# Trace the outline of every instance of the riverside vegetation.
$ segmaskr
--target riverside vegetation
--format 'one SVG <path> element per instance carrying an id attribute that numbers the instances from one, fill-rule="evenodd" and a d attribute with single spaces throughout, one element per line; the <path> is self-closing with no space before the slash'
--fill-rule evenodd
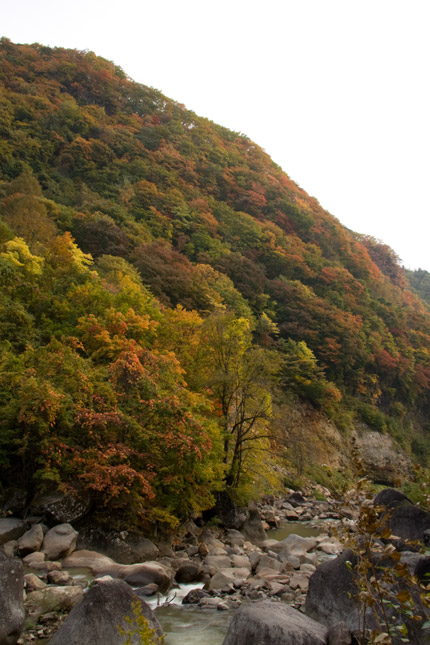
<path id="1" fill-rule="evenodd" d="M 238 501 L 246 501 L 305 476 L 329 485 L 353 473 L 345 459 L 343 472 L 329 471 L 303 447 L 294 419 L 300 409 L 309 422 L 317 418 L 333 425 L 347 448 L 353 428 L 363 424 L 396 442 L 405 456 L 427 467 L 430 448 L 428 417 L 430 398 L 430 316 L 426 302 L 425 272 L 405 273 L 393 251 L 376 240 L 350 232 L 301 189 L 249 138 L 213 124 L 153 89 L 134 83 L 120 68 L 90 52 L 14 44 L 3 37 L 0 44 L 0 343 L 0 483 L 7 497 L 14 486 L 24 507 L 36 494 L 58 488 L 86 500 L 93 521 L 102 524 L 114 516 L 117 529 L 170 530 L 189 515 L 212 507 L 215 496 L 226 490 Z"/>
<path id="2" fill-rule="evenodd" d="M 140 607 L 140 603 L 137 601 L 133 603 L 133 611 L 132 616 L 127 616 L 126 621 L 128 625 L 127 629 L 120 627 L 118 627 L 119 634 L 124 637 L 123 641 L 124 645 L 132 645 L 132 638 L 137 635 L 140 640 L 141 645 L 162 645 L 164 641 L 164 635 L 160 636 L 156 635 L 155 629 L 151 628 L 149 621 L 142 613 Z"/>

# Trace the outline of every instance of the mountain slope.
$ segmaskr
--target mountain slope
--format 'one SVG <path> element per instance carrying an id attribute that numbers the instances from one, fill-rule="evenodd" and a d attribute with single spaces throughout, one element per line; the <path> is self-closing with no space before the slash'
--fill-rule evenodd
<path id="1" fill-rule="evenodd" d="M 157 314 L 140 312 L 158 320 L 158 340 L 140 338 L 140 345 L 161 353 L 174 352 L 190 389 L 221 408 L 216 421 L 224 434 L 232 431 L 231 410 L 223 409 L 222 396 L 207 368 L 196 367 L 195 353 L 162 331 L 168 316 L 186 319 L 191 348 L 197 327 L 222 315 L 227 326 L 235 320 L 247 321 L 238 347 L 248 346 L 241 369 L 254 370 L 252 352 L 271 352 L 276 374 L 265 373 L 267 391 L 281 400 L 289 393 L 325 411 L 345 430 L 354 417 L 393 433 L 407 448 L 418 434 L 421 453 L 428 440 L 421 421 L 429 410 L 430 374 L 430 316 L 420 299 L 409 290 L 407 281 L 391 250 L 374 240 L 351 233 L 302 190 L 252 141 L 198 116 L 153 89 L 132 82 L 116 65 L 87 52 L 14 44 L 3 38 L 0 45 L 0 126 L 1 214 L 5 227 L 3 237 L 9 261 L 12 253 L 24 264 L 23 250 L 11 247 L 13 235 L 24 238 L 32 257 L 43 258 L 44 270 L 51 266 L 49 306 L 42 314 L 40 304 L 23 296 L 14 315 L 20 325 L 3 325 L 3 336 L 18 354 L 28 351 L 28 343 L 39 349 L 67 334 L 87 343 L 81 319 L 86 309 L 60 314 L 71 277 L 61 275 L 57 240 L 63 235 L 63 255 L 90 254 L 96 263 L 89 270 L 109 294 L 124 288 L 111 283 L 115 270 L 136 284 L 140 279 L 153 295 Z M 104 353 L 107 370 L 108 351 L 94 357 L 85 345 L 85 358 L 96 363 Z M 231 464 L 230 475 L 234 480 L 239 465 L 224 455 L 222 462 Z M 37 280 L 27 272 L 27 288 Z M 97 294 L 115 309 L 119 304 Z M 32 291 L 48 287 L 39 283 Z"/>

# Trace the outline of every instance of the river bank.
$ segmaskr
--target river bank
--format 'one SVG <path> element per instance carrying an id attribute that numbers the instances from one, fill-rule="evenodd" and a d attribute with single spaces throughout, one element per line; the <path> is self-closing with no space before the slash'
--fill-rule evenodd
<path id="1" fill-rule="evenodd" d="M 297 492 L 276 499 L 271 496 L 245 510 L 221 499 L 216 519 L 204 524 L 187 521 L 171 539 L 156 542 L 126 532 L 101 534 L 99 530 L 83 530 L 81 534 L 67 521 L 48 528 L 40 519 L 0 518 L 0 645 L 28 644 L 75 645 L 140 643 L 139 618 L 143 615 L 160 635 L 164 627 L 166 645 L 198 644 L 213 645 L 246 645 L 256 639 L 271 645 L 290 641 L 294 630 L 307 633 L 306 645 L 341 645 L 372 642 L 373 634 L 393 644 L 403 643 L 406 632 L 414 645 L 425 645 L 430 637 L 430 610 L 428 577 L 430 573 L 430 514 L 395 489 L 382 489 L 373 500 L 367 495 L 357 496 L 359 487 L 345 496 L 345 506 L 329 498 L 321 501 Z M 364 606 L 358 591 L 365 587 L 371 602 Z M 347 550 L 336 535 L 349 536 Z M 131 628 L 133 640 L 124 640 Z M 103 548 L 94 550 L 96 540 Z"/>
<path id="2" fill-rule="evenodd" d="M 287 602 L 298 609 L 304 606 L 309 578 L 318 564 L 339 552 L 341 547 L 331 534 L 336 514 L 334 500 L 321 501 L 292 492 L 282 498 L 271 498 L 247 511 L 241 530 L 213 525 L 199 526 L 189 521 L 169 543 L 156 544 L 144 538 L 145 555 L 137 562 L 124 564 L 107 555 L 113 551 L 119 553 L 127 542 L 127 535 L 122 536 L 123 545 L 115 544 L 102 552 L 80 547 L 88 545 L 69 523 L 64 523 L 47 530 L 43 523 L 36 523 L 30 528 L 17 518 L 0 519 L 0 536 L 5 553 L 21 555 L 25 570 L 25 590 L 26 628 L 18 643 L 46 642 L 58 628 L 64 617 L 94 582 L 107 575 L 124 579 L 136 592 L 153 606 L 159 605 L 155 612 L 166 625 L 167 643 L 177 643 L 172 632 L 184 629 L 196 633 L 196 643 L 203 624 L 206 632 L 214 632 L 212 636 L 205 635 L 204 641 L 216 643 L 217 634 L 222 635 L 233 611 L 244 602 L 266 598 Z M 195 588 L 180 603 L 189 610 L 181 614 L 177 607 L 178 599 L 172 603 L 172 598 L 183 593 L 183 584 L 191 584 Z M 7 526 L 14 528 L 14 539 L 5 540 Z M 301 532 L 315 537 L 299 537 Z M 225 617 L 217 616 L 225 611 Z"/>

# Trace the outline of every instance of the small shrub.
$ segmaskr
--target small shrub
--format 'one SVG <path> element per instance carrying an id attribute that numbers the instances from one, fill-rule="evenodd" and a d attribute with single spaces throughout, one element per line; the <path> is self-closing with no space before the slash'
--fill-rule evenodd
<path id="1" fill-rule="evenodd" d="M 428 469 L 421 468 L 420 466 L 415 466 L 415 481 L 413 482 L 407 481 L 402 485 L 402 491 L 411 501 L 428 511 L 430 510 L 430 473 Z"/>
<path id="2" fill-rule="evenodd" d="M 362 402 L 360 402 L 357 407 L 357 411 L 362 421 L 371 427 L 379 432 L 384 433 L 387 429 L 387 420 L 386 415 L 379 410 L 375 407 L 369 404 Z"/>
<path id="3" fill-rule="evenodd" d="M 323 486 L 333 492 L 341 490 L 348 484 L 348 474 L 322 464 L 311 464 L 306 470 L 306 474 L 310 480 Z"/>
<path id="4" fill-rule="evenodd" d="M 361 478 L 343 500 L 343 505 L 347 501 L 354 510 L 359 506 L 359 516 L 353 527 L 348 520 L 340 539 L 351 550 L 355 558 L 355 565 L 348 565 L 353 573 L 357 591 L 356 596 L 362 620 L 360 634 L 356 635 L 360 644 L 366 643 L 389 645 L 400 642 L 412 643 L 410 630 L 430 628 L 430 621 L 425 621 L 430 605 L 430 585 L 421 582 L 411 574 L 406 563 L 401 561 L 401 553 L 398 549 L 398 539 L 393 536 L 389 527 L 389 513 L 385 507 L 378 507 L 371 502 L 374 492 L 366 478 Z M 422 545 L 415 543 L 410 544 L 414 550 L 424 552 Z"/>
<path id="5" fill-rule="evenodd" d="M 133 612 L 133 617 L 127 616 L 125 619 L 129 627 L 127 628 L 117 627 L 121 636 L 125 638 L 122 645 L 132 645 L 136 642 L 134 637 L 138 635 L 140 645 L 162 645 L 164 642 L 164 635 L 161 636 L 157 635 L 156 629 L 152 628 L 147 618 L 143 615 L 141 605 L 141 604 L 137 598 L 132 604 Z"/>
<path id="6" fill-rule="evenodd" d="M 314 490 L 313 492 L 313 496 L 315 500 L 320 501 L 327 501 L 327 497 L 321 492 L 317 490 Z"/>
<path id="7" fill-rule="evenodd" d="M 412 451 L 419 462 L 421 466 L 425 466 L 429 463 L 430 449 L 430 440 L 422 436 L 415 436 L 411 442 L 411 447 Z"/>

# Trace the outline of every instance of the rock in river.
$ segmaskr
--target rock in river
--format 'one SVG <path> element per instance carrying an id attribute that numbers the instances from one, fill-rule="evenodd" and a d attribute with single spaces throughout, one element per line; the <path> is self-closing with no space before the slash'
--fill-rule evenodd
<path id="1" fill-rule="evenodd" d="M 236 611 L 230 624 L 229 629 L 222 645 L 248 645 L 252 644 L 259 645 L 326 645 L 328 631 L 326 627 L 307 617 L 298 611 L 283 603 L 267 601 L 260 602 L 243 605 Z"/>
<path id="2" fill-rule="evenodd" d="M 127 630 L 134 631 L 137 627 L 135 621 L 139 614 L 144 616 L 148 620 L 151 627 L 156 630 L 157 635 L 162 636 L 162 629 L 157 619 L 147 604 L 136 596 L 125 582 L 118 580 L 110 580 L 105 582 L 101 582 L 90 589 L 81 602 L 72 610 L 60 629 L 50 642 L 50 645 L 93 645 L 97 644 L 110 645 L 117 645 L 124 640 L 119 631 L 119 627 L 123 628 L 127 635 Z M 130 643 L 136 644 L 141 643 L 140 637 L 137 633 L 130 636 Z M 127 616 L 131 620 L 131 624 L 127 622 Z"/>
<path id="3" fill-rule="evenodd" d="M 23 604 L 23 591 L 24 583 L 22 563 L 18 560 L 7 556 L 0 550 L 0 645 L 14 645 L 18 639 L 24 626 L 25 614 Z"/>

